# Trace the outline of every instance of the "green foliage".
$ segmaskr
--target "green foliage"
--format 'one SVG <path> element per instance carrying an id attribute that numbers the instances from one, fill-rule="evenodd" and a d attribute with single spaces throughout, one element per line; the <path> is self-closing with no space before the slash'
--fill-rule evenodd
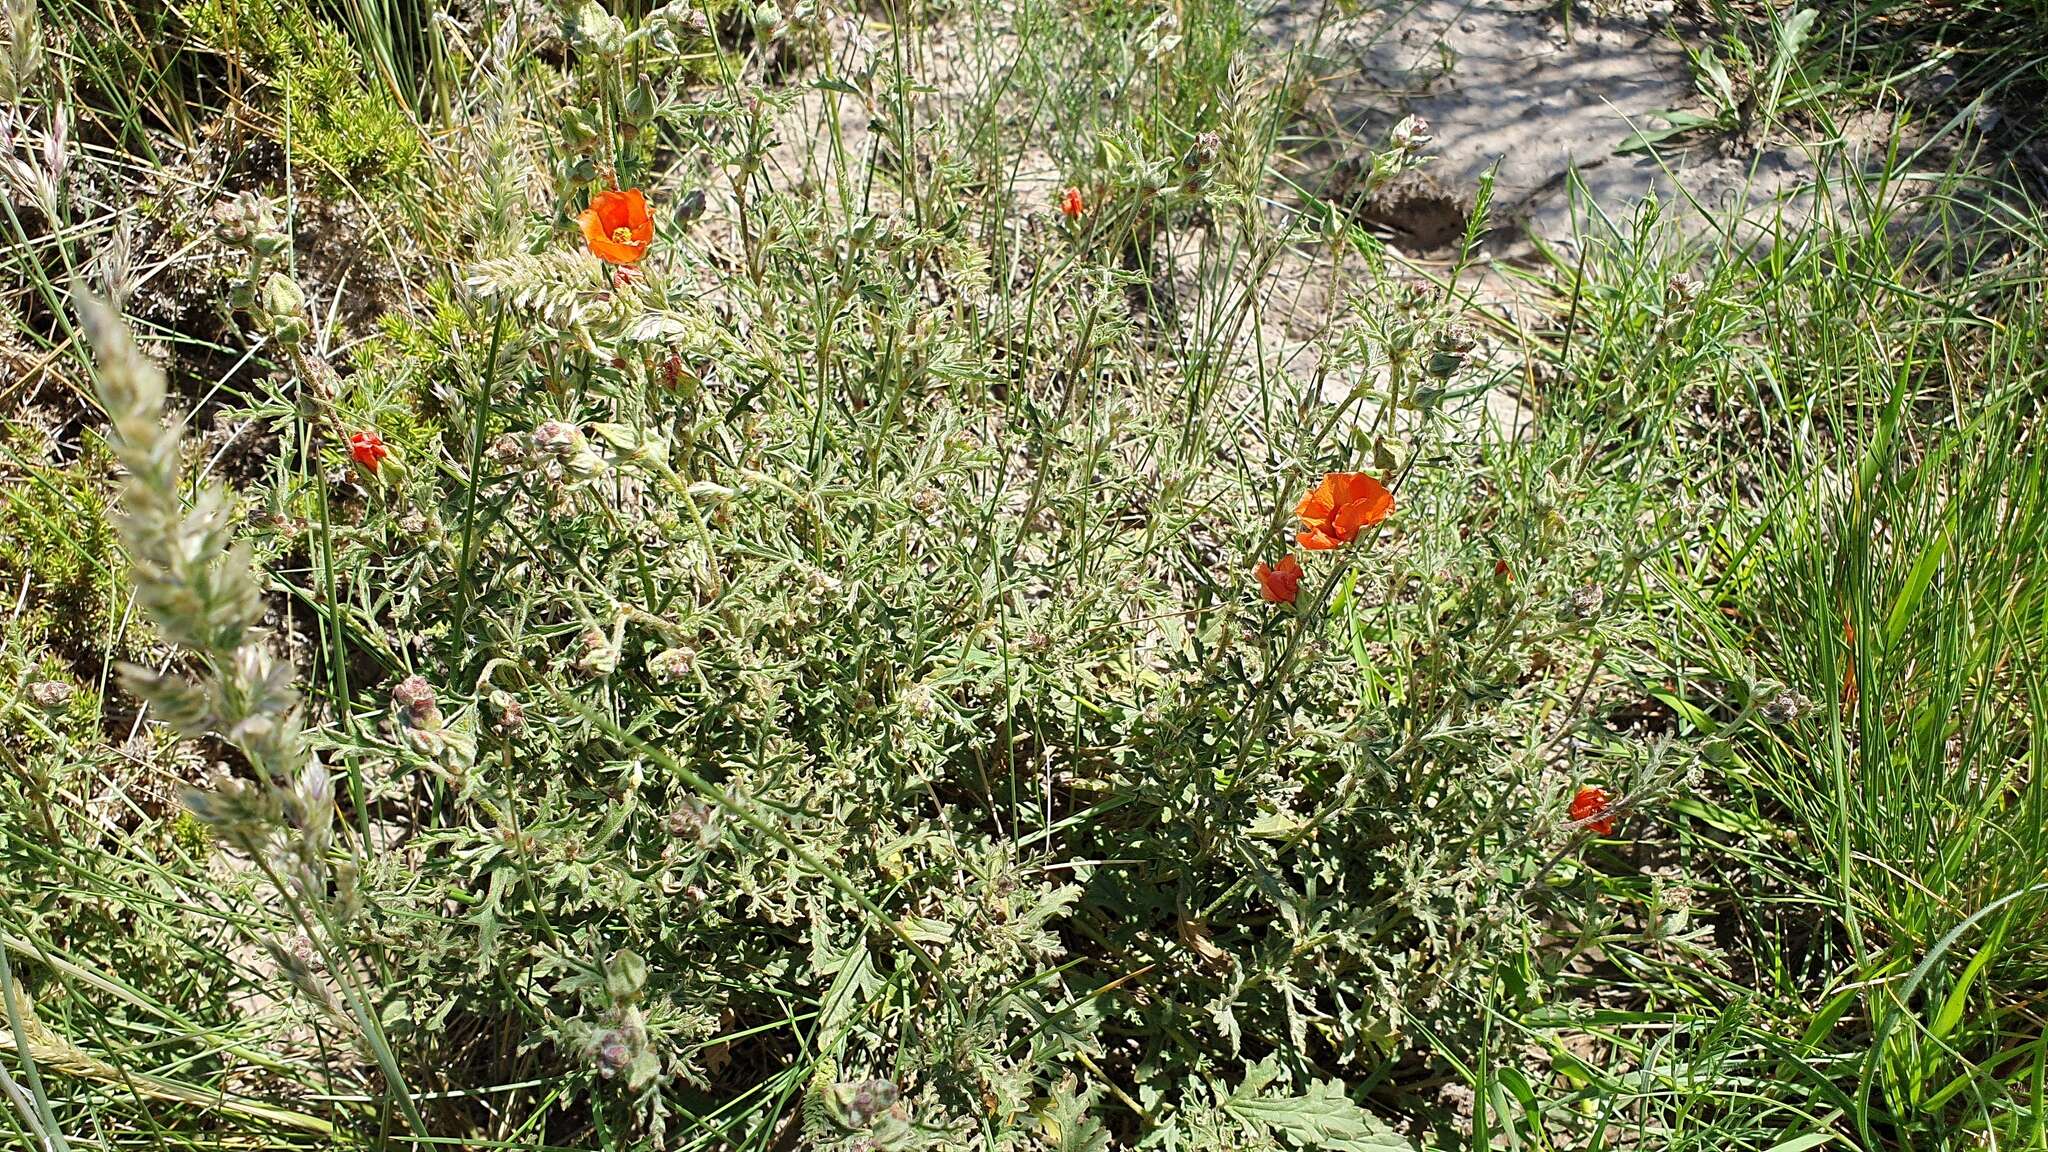
<path id="1" fill-rule="evenodd" d="M 1331 1149 L 1339 1152 L 1400 1152 L 1412 1146 L 1389 1130 L 1385 1124 L 1350 1100 L 1336 1083 L 1310 1081 L 1300 1095 L 1267 1095 L 1264 1090 L 1281 1077 L 1276 1062 L 1269 1061 L 1250 1070 L 1242 1083 L 1220 1106 L 1256 1132 L 1272 1132 L 1301 1149 Z"/>
<path id="2" fill-rule="evenodd" d="M 3 466 L 0 579 L 32 591 L 1 636 L 0 800 L 0 952 L 27 995 L 0 997 L 16 1130 L 329 1148 L 424 1140 L 519 1148 L 1378 1150 L 1442 1147 L 1750 1149 L 2027 1146 L 2042 1133 L 2043 688 L 2042 229 L 1944 230 L 1948 187 L 1904 231 L 1885 190 L 1823 187 L 1842 207 L 1754 252 L 1674 248 L 1654 204 L 1538 275 L 1556 307 L 1493 311 L 1459 266 L 1434 285 L 1280 175 L 1298 68 L 1261 57 L 1253 14 L 1232 3 L 975 6 L 853 25 L 808 4 L 498 23 L 496 10 L 436 13 L 434 83 L 471 69 L 426 138 L 361 73 L 391 65 L 361 34 L 395 14 L 348 5 L 353 41 L 284 0 L 206 0 L 192 24 L 279 93 L 301 166 L 390 191 L 453 173 L 395 252 L 393 307 L 358 324 L 281 210 L 247 199 L 212 234 L 252 256 L 229 302 L 251 338 L 199 393 L 246 452 L 229 495 L 152 367 L 103 314 L 80 314 L 116 447 L 126 515 L 109 518 L 105 458 Z M 1304 548 L 1294 504 L 1336 469 L 1386 479 L 1394 512 L 1341 549 Z M 648 191 L 657 241 L 630 273 L 585 252 L 574 218 L 612 180 Z M 1806 74 L 1797 14 L 1727 89 L 1778 113 L 1838 96 Z M 131 651 L 113 636 L 128 586 L 174 648 Z M 1411 119 L 1364 169 L 1378 178 L 1420 162 L 1429 130 Z M 1266 600 L 1253 566 L 1292 552 L 1304 574 L 1293 603 Z M 1611 793 L 1614 827 L 1570 813 L 1589 785 Z M 1018 174 L 1086 191 L 1071 219 Z M 926 85 L 935 43 L 969 82 Z M 348 438 L 373 431 L 389 455 L 358 459 Z M 109 582 L 110 523 L 131 561 Z"/>
<path id="3" fill-rule="evenodd" d="M 421 158 L 419 129 L 386 87 L 367 74 L 354 48 L 336 28 L 319 17 L 304 0 L 194 0 L 182 10 L 197 39 L 261 81 L 277 100 L 265 132 L 289 146 L 293 161 L 330 186 L 342 186 L 381 195 L 406 186 Z"/>
<path id="4" fill-rule="evenodd" d="M 467 279 L 486 305 L 436 347 L 415 333 L 360 363 L 339 408 L 388 397 L 424 348 L 445 365 L 437 442 L 407 434 L 413 463 L 331 508 L 319 564 L 282 577 L 294 601 L 344 604 L 355 727 L 320 739 L 371 807 L 411 805 L 422 832 L 408 848 L 364 860 L 360 891 L 379 918 L 381 1021 L 416 1077 L 476 1058 L 447 1045 L 514 1026 L 564 1102 L 659 1135 L 717 1100 L 773 1111 L 802 1077 L 778 1049 L 868 1073 L 808 1088 L 808 1121 L 890 1146 L 973 1146 L 1022 1138 L 1036 1106 L 1079 1065 L 1114 1058 L 1142 1096 L 1164 1101 L 1282 1049 L 1304 1065 L 1266 1064 L 1255 1087 L 1216 1105 L 1213 1123 L 1296 1143 L 1362 1146 L 1379 1131 L 1341 1088 L 1435 1036 L 1482 1043 L 1470 1011 L 1584 881 L 1557 861 L 1580 836 L 1563 815 L 1572 788 L 1590 775 L 1650 806 L 1692 767 L 1685 748 L 1631 739 L 1575 709 L 1571 685 L 1608 670 L 1599 651 L 1642 644 L 1621 589 L 1638 537 L 1631 506 L 1583 490 L 1570 460 L 1466 443 L 1432 410 L 1408 433 L 1396 530 L 1317 559 L 1298 613 L 1259 603 L 1251 564 L 1283 548 L 1290 507 L 1323 473 L 1371 453 L 1298 395 L 1271 394 L 1270 463 L 1254 464 L 1219 426 L 1188 435 L 1185 397 L 1149 386 L 1120 293 L 1063 267 L 985 298 L 1017 325 L 1030 360 L 1001 370 L 976 353 L 974 316 L 961 305 L 939 323 L 908 292 L 904 273 L 937 249 L 905 220 L 875 221 L 830 269 L 812 257 L 840 225 L 814 205 L 769 195 L 760 293 L 737 312 L 689 294 L 657 272 L 609 287 L 590 258 L 563 254 L 480 261 Z M 1177 1114 L 1099 1096 L 1062 1128 L 1179 1132 Z M 1411 348 L 1444 325 L 1448 306 L 1422 298 L 1372 319 Z M 1059 372 L 1088 362 L 1088 403 L 1063 403 Z M 629 1003 L 613 985 L 622 948 L 645 960 Z M 1569 733 L 1581 751 L 1568 770 L 1547 755 Z M 478 970 L 513 976 L 447 997 Z M 843 382 L 820 399 L 814 371 Z"/>
<path id="5" fill-rule="evenodd" d="M 25 611 L 10 616 L 10 630 L 25 642 L 60 640 L 66 644 L 91 646 L 102 638 L 109 626 L 115 576 L 109 564 L 115 552 L 101 475 L 107 463 L 97 452 L 60 468 L 33 462 L 36 438 L 25 426 L 0 425 L 0 583 L 10 590 L 10 601 L 21 600 Z"/>

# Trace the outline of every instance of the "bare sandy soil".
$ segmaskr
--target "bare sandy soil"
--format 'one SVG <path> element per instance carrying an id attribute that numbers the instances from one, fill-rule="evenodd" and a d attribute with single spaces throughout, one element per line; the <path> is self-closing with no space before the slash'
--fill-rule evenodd
<path id="1" fill-rule="evenodd" d="M 1279 0 L 1258 15 L 1254 27 L 1278 58 L 1296 54 L 1313 82 L 1294 137 L 1310 142 L 1288 158 L 1288 175 L 1311 193 L 1345 205 L 1413 270 L 1443 272 L 1465 229 L 1483 178 L 1496 181 L 1477 262 L 1466 285 L 1509 329 L 1538 321 L 1545 305 L 1499 267 L 1629 230 L 1638 204 L 1652 196 L 1661 204 L 1666 234 L 1754 245 L 1813 211 L 1814 149 L 1725 131 L 1705 131 L 1649 149 L 1626 146 L 1633 134 L 1664 128 L 1668 111 L 1712 113 L 1687 54 L 1707 36 L 1675 15 L 1669 0 L 1618 0 L 1589 7 L 1552 0 L 1377 0 L 1345 14 L 1327 0 Z M 1285 377 L 1334 401 L 1383 370 L 1333 352 L 1354 304 L 1321 250 L 1302 246 L 1275 260 L 1261 283 L 1236 286 L 1255 318 L 1240 340 L 1246 378 Z M 940 117 L 968 105 L 1000 43 L 974 50 L 928 28 L 919 75 L 929 116 Z M 811 90 L 787 111 L 768 170 L 782 180 L 830 182 L 824 94 Z M 1526 364 L 1483 334 L 1478 355 L 1497 366 L 1499 385 L 1468 403 L 1458 418 L 1467 428 L 1513 435 L 1530 425 Z M 1365 199 L 1347 189 L 1392 125 L 1406 114 L 1422 116 L 1434 136 L 1427 165 Z M 1017 229 L 1041 227 L 1063 178 L 1051 156 L 1026 145 L 1011 175 L 1008 210 Z M 830 30 L 841 74 L 860 70 L 879 32 L 851 19 Z M 840 140 L 849 158 L 869 155 L 869 118 L 856 99 L 840 99 Z M 1203 237 L 1169 231 L 1157 238 L 1168 265 L 1183 266 Z"/>
<path id="2" fill-rule="evenodd" d="M 1260 24 L 1274 44 L 1306 54 L 1321 82 L 1311 106 L 1312 129 L 1328 141 L 1304 155 L 1302 179 L 1315 188 L 1319 173 L 1342 172 L 1346 158 L 1378 139 L 1400 115 L 1422 115 L 1436 136 L 1431 166 L 1362 207 L 1397 246 L 1417 255 L 1430 255 L 1457 241 L 1481 178 L 1493 169 L 1496 181 L 1488 232 L 1488 252 L 1498 256 L 1526 255 L 1532 239 L 1566 242 L 1627 221 L 1634 204 L 1654 194 L 1681 229 L 1695 232 L 1743 219 L 1737 237 L 1752 242 L 1782 213 L 1797 220 L 1811 210 L 1806 190 L 1817 170 L 1808 149 L 1799 145 L 1761 144 L 1707 132 L 1690 144 L 1623 150 L 1633 134 L 1665 128 L 1665 111 L 1712 112 L 1695 82 L 1685 46 L 1700 43 L 1699 31 L 1673 19 L 1669 3 L 1606 4 L 1602 13 L 1573 4 L 1570 23 L 1560 0 L 1421 0 L 1373 5 L 1353 16 L 1328 19 L 1317 0 L 1280 0 Z"/>

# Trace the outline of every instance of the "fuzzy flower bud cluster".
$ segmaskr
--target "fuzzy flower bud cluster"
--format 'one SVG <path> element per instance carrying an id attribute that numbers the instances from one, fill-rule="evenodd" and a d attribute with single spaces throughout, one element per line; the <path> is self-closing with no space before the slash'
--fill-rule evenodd
<path id="1" fill-rule="evenodd" d="M 1200 192 L 1206 185 L 1222 153 L 1221 135 L 1213 131 L 1205 131 L 1199 134 L 1180 158 L 1176 167 L 1183 191 L 1191 194 Z"/>
<path id="2" fill-rule="evenodd" d="M 1372 156 L 1367 185 L 1369 190 L 1380 188 L 1393 179 L 1422 166 L 1428 160 L 1423 151 L 1434 141 L 1426 121 L 1413 115 L 1402 118 L 1390 131 L 1386 148 Z"/>
<path id="3" fill-rule="evenodd" d="M 588 0 L 570 14 L 564 30 L 567 39 L 580 50 L 608 58 L 617 56 L 626 48 L 629 37 L 625 23 L 594 0 Z"/>
<path id="4" fill-rule="evenodd" d="M 825 1097 L 826 1106 L 841 1126 L 854 1130 L 865 1128 L 890 1111 L 898 1101 L 901 1092 L 893 1082 L 880 1079 L 835 1083 Z"/>
<path id="5" fill-rule="evenodd" d="M 405 678 L 391 688 L 389 694 L 392 706 L 390 729 L 401 742 L 415 752 L 436 762 L 451 772 L 461 772 L 474 760 L 475 748 L 473 725 L 452 724 L 444 713 L 435 689 L 423 676 L 415 674 Z"/>
<path id="6" fill-rule="evenodd" d="M 234 307 L 250 317 L 254 328 L 287 348 L 297 348 L 311 330 L 304 291 L 287 272 L 273 267 L 273 263 L 290 248 L 290 236 L 281 230 L 269 202 L 249 193 L 222 205 L 215 213 L 215 235 L 226 245 L 244 253 L 247 261 L 244 279 L 234 286 L 230 298 Z"/>
<path id="7" fill-rule="evenodd" d="M 588 481 L 604 474 L 610 468 L 607 460 L 591 443 L 578 426 L 564 421 L 549 420 L 536 427 L 530 437 L 531 454 L 541 459 L 555 462 L 563 477 L 572 482 Z"/>
<path id="8" fill-rule="evenodd" d="M 578 1021 L 572 1028 L 597 1075 L 606 1080 L 620 1079 L 630 1091 L 639 1092 L 651 1087 L 662 1074 L 662 1064 L 646 1025 L 642 1006 L 648 974 L 647 963 L 631 950 L 622 950 L 604 965 L 601 989 L 606 1006 L 600 1021 Z"/>

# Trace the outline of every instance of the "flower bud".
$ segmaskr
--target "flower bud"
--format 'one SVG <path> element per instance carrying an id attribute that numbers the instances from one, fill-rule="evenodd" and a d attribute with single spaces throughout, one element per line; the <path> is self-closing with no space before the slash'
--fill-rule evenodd
<path id="1" fill-rule="evenodd" d="M 663 819 L 663 828 L 673 837 L 693 839 L 708 847 L 718 839 L 723 821 L 721 810 L 712 804 L 693 798 L 686 798 Z"/>
<path id="2" fill-rule="evenodd" d="M 573 15 L 568 31 L 569 38 L 581 48 L 605 56 L 614 56 L 623 50 L 627 37 L 627 31 L 623 22 L 595 0 L 587 0 Z"/>
<path id="3" fill-rule="evenodd" d="M 1389 133 L 1389 143 L 1395 150 L 1405 153 L 1416 153 L 1433 141 L 1427 121 L 1418 116 L 1409 115 L 1398 122 Z"/>
<path id="4" fill-rule="evenodd" d="M 280 272 L 274 272 L 264 281 L 257 299 L 258 326 L 281 344 L 294 345 L 303 340 L 309 329 L 305 308 L 306 303 L 303 291 L 292 278 Z"/>
<path id="5" fill-rule="evenodd" d="M 1598 617 L 1604 609 L 1606 597 L 1604 589 L 1599 584 L 1587 584 L 1573 591 L 1559 610 L 1559 615 L 1566 620 L 1590 621 Z"/>
<path id="6" fill-rule="evenodd" d="M 687 645 L 678 645 L 663 650 L 648 660 L 648 672 L 665 681 L 680 681 L 691 674 L 697 654 L 695 649 Z"/>
<path id="7" fill-rule="evenodd" d="M 402 707 L 411 708 L 423 705 L 433 705 L 436 701 L 436 694 L 430 683 L 422 676 L 412 675 L 399 682 L 391 689 L 390 694 L 393 703 Z"/>
<path id="8" fill-rule="evenodd" d="M 578 480 L 586 480 L 602 475 L 609 470 L 610 464 L 604 456 L 591 447 L 588 443 L 584 443 L 574 452 L 563 461 L 563 470 L 566 475 Z"/>
<path id="9" fill-rule="evenodd" d="M 588 675 L 601 677 L 609 675 L 616 670 L 620 656 L 618 649 L 611 644 L 603 631 L 594 627 L 583 630 L 579 637 L 581 652 L 571 664 L 575 669 Z"/>
<path id="10" fill-rule="evenodd" d="M 512 432 L 506 432 L 497 436 L 485 450 L 486 457 L 496 464 L 505 465 L 521 464 L 527 462 L 532 454 L 528 439 Z"/>
<path id="11" fill-rule="evenodd" d="M 625 118 L 633 123 L 644 125 L 653 119 L 656 107 L 653 91 L 644 82 L 635 85 L 627 94 L 622 111 Z"/>
<path id="12" fill-rule="evenodd" d="M 1469 331 L 1458 325 L 1453 325 L 1440 332 L 1433 338 L 1429 355 L 1425 365 L 1429 374 L 1440 379 L 1447 379 L 1457 373 L 1465 364 L 1470 354 L 1476 346 L 1476 341 Z"/>
<path id="13" fill-rule="evenodd" d="M 1777 726 L 1787 725 L 1810 713 L 1813 709 L 1812 703 L 1800 694 L 1789 689 L 1781 689 L 1762 701 L 1758 707 L 1758 714 L 1765 722 Z"/>
<path id="14" fill-rule="evenodd" d="M 649 24 L 664 24 L 673 35 L 688 38 L 700 38 L 709 34 L 709 22 L 702 11 L 679 0 L 673 0 L 648 14 L 647 20 Z"/>
<path id="15" fill-rule="evenodd" d="M 245 193 L 217 206 L 213 213 L 216 237 L 225 245 L 250 250 L 259 237 L 267 239 L 277 235 L 277 226 L 268 201 L 252 193 Z"/>
<path id="16" fill-rule="evenodd" d="M 292 278 L 280 272 L 274 272 L 264 282 L 261 294 L 262 308 L 274 317 L 297 316 L 304 312 L 306 303 L 303 291 Z"/>
<path id="17" fill-rule="evenodd" d="M 75 696 L 75 689 L 71 684 L 55 680 L 48 680 L 31 683 L 26 690 L 27 699 L 38 708 L 53 712 L 63 710 Z"/>
<path id="18" fill-rule="evenodd" d="M 444 722 L 435 691 L 423 676 L 411 675 L 392 688 L 390 694 L 393 703 L 400 711 L 399 720 L 408 728 L 435 732 L 443 727 Z"/>
<path id="19" fill-rule="evenodd" d="M 589 152 L 599 144 L 601 126 L 597 123 L 593 110 L 571 110 L 563 115 L 561 129 L 564 142 L 570 152 L 580 154 Z"/>
<path id="20" fill-rule="evenodd" d="M 887 1080 L 871 1079 L 834 1084 L 826 1099 L 847 1126 L 857 1128 L 867 1127 L 895 1104 L 901 1094 L 896 1086 Z"/>
<path id="21" fill-rule="evenodd" d="M 911 687 L 902 697 L 901 704 L 905 711 L 914 719 L 921 721 L 930 719 L 937 713 L 938 703 L 935 693 L 927 686 L 919 684 Z"/>
<path id="22" fill-rule="evenodd" d="M 504 690 L 493 690 L 486 699 L 493 719 L 492 726 L 495 731 L 506 737 L 516 737 L 525 731 L 526 721 L 523 705 L 517 697 Z"/>
<path id="23" fill-rule="evenodd" d="M 531 437 L 533 450 L 537 453 L 565 459 L 577 452 L 585 444 L 581 430 L 576 425 L 561 421 L 551 420 L 543 423 L 534 430 Z"/>
<path id="24" fill-rule="evenodd" d="M 630 1004 L 639 1000 L 647 980 L 648 971 L 646 963 L 637 953 L 629 949 L 621 949 L 605 967 L 605 993 L 614 1004 Z"/>

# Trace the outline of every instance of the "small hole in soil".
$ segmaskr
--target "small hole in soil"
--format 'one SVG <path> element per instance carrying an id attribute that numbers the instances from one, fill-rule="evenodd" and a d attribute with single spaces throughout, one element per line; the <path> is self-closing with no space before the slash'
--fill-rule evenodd
<path id="1" fill-rule="evenodd" d="M 1453 197 L 1417 189 L 1391 189 L 1355 206 L 1354 215 L 1361 223 L 1393 231 L 1402 247 L 1421 253 L 1431 252 L 1451 246 L 1459 240 L 1466 226 L 1465 212 Z"/>

